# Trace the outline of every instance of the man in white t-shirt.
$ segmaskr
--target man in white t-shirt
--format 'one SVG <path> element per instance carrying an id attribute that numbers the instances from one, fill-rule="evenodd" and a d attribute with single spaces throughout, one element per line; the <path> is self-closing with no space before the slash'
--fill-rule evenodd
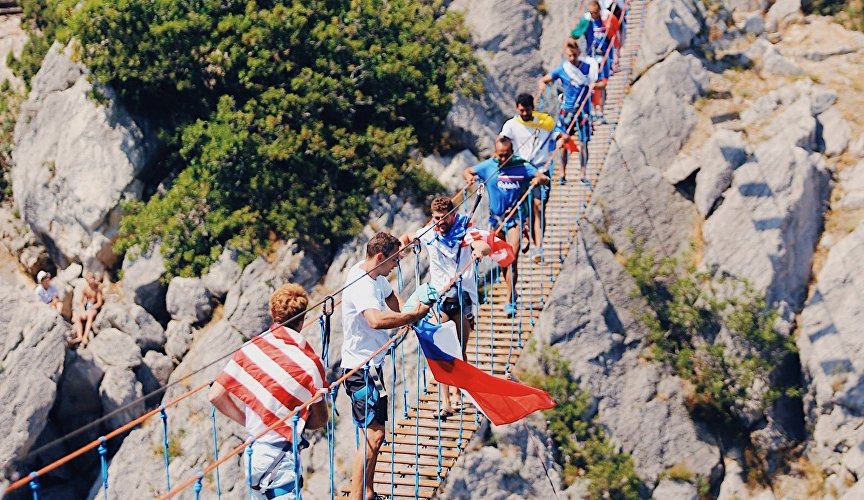
<path id="1" fill-rule="evenodd" d="M 430 282 L 443 299 L 439 306 L 442 323 L 453 319 L 462 347 L 462 354 L 464 360 L 469 339 L 474 326 L 478 294 L 473 261 L 490 254 L 491 249 L 484 241 L 474 241 L 469 245 L 464 243 L 466 234 L 471 226 L 469 216 L 455 213 L 453 201 L 448 196 L 438 196 L 431 201 L 433 231 L 427 226 L 417 231 L 415 235 L 405 234 L 400 238 L 403 245 L 408 245 L 415 237 L 428 252 L 430 265 Z M 454 414 L 449 386 L 441 384 L 443 406 L 437 416 L 442 420 Z M 456 277 L 460 270 L 468 266 L 462 276 L 461 284 L 462 298 L 458 294 L 459 282 L 449 287 L 450 282 Z"/>
<path id="2" fill-rule="evenodd" d="M 555 120 L 550 114 L 534 111 L 534 97 L 530 94 L 524 93 L 518 95 L 516 99 L 516 108 L 517 114 L 505 122 L 499 135 L 509 138 L 513 142 L 514 154 L 526 159 L 539 170 L 543 171 L 551 178 L 553 174 L 552 165 L 549 160 L 556 145 L 556 139 L 560 134 L 555 131 Z M 539 263 L 542 259 L 541 246 L 544 229 L 543 224 L 542 209 L 548 201 L 550 192 L 550 187 L 546 185 L 541 185 L 533 189 L 533 215 L 531 223 L 531 242 L 533 246 L 532 255 L 533 260 Z M 560 180 L 563 185 L 566 181 L 566 171 Z"/>
<path id="3" fill-rule="evenodd" d="M 43 270 L 37 274 L 37 284 L 34 291 L 43 303 L 44 303 L 57 311 L 58 313 L 62 311 L 63 304 L 59 297 L 59 293 L 56 287 L 51 282 L 51 274 Z"/>
<path id="4" fill-rule="evenodd" d="M 397 265 L 400 242 L 397 238 L 381 231 L 367 243 L 365 259 L 351 267 L 346 278 L 347 287 L 342 294 L 342 321 L 344 336 L 341 365 L 343 375 L 348 371 L 367 362 L 368 358 L 391 338 L 388 330 L 410 324 L 426 316 L 430 309 L 428 305 L 420 304 L 414 311 L 401 313 L 401 302 L 386 278 Z M 386 350 L 373 357 L 370 369 L 358 371 L 344 382 L 346 392 L 351 400 L 354 424 L 364 429 L 365 447 L 358 447 L 352 466 L 352 482 L 350 496 L 351 500 L 374 499 L 378 497 L 374 492 L 374 475 L 379 451 L 384 439 L 384 426 L 387 420 L 387 396 L 381 393 L 383 389 L 383 379 L 380 375 L 380 368 L 386 356 Z M 365 471 L 365 492 L 362 491 Z"/>

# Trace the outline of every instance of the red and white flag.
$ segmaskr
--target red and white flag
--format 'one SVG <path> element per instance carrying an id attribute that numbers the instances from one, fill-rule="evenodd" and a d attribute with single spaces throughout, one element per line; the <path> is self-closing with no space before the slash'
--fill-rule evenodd
<path id="1" fill-rule="evenodd" d="M 270 332 L 257 336 L 234 354 L 226 367 L 216 380 L 221 385 L 231 394 L 239 399 L 260 418 L 262 425 L 259 429 L 248 429 L 257 434 L 286 416 L 295 408 L 308 400 L 320 389 L 326 386 L 325 372 L 321 359 L 305 339 L 294 330 L 275 324 L 270 326 Z M 288 440 L 292 439 L 292 426 L 289 418 L 272 429 Z M 304 429 L 308 410 L 300 412 L 299 433 Z"/>
<path id="2" fill-rule="evenodd" d="M 515 253 L 510 245 L 505 241 L 497 237 L 489 231 L 479 229 L 469 226 L 463 239 L 462 246 L 469 246 L 476 241 L 484 241 L 491 249 L 490 257 L 501 267 L 508 267 L 515 259 Z"/>

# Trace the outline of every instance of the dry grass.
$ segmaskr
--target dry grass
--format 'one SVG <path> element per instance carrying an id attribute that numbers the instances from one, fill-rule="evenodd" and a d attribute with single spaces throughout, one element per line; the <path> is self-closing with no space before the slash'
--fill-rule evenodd
<path id="1" fill-rule="evenodd" d="M 809 460 L 806 456 L 801 456 L 798 461 L 791 464 L 792 470 L 801 476 L 805 480 L 806 488 L 806 494 L 808 498 L 823 498 L 825 491 L 825 482 L 826 476 L 824 472 L 820 467 Z"/>

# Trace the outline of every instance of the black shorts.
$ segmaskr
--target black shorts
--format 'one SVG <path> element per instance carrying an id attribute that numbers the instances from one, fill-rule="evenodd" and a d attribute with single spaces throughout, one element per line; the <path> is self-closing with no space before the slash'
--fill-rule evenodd
<path id="1" fill-rule="evenodd" d="M 344 382 L 346 393 L 351 401 L 352 413 L 355 424 L 361 428 L 365 428 L 374 421 L 384 426 L 388 419 L 388 398 L 386 394 L 382 395 L 376 386 L 373 378 L 374 368 L 367 372 L 361 370 L 348 377 Z M 343 368 L 342 376 L 350 370 Z"/>
<path id="2" fill-rule="evenodd" d="M 455 293 L 440 302 L 439 307 L 440 312 L 445 314 L 452 320 L 457 321 L 462 312 L 463 307 L 466 317 L 469 319 L 473 318 L 473 304 L 469 294 L 463 289 L 461 305 Z"/>

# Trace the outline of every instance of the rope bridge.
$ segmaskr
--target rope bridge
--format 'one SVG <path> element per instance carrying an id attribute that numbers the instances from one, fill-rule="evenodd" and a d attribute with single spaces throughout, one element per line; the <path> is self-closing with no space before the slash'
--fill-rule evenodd
<path id="1" fill-rule="evenodd" d="M 553 186 L 548 204 L 541 215 L 545 222 L 543 241 L 545 261 L 538 263 L 526 254 L 519 253 L 518 300 L 517 313 L 510 318 L 505 310 L 508 292 L 496 266 L 484 274 L 475 266 L 478 288 L 484 296 L 479 308 L 474 331 L 469 341 L 466 361 L 495 376 L 509 377 L 541 313 L 585 214 L 613 137 L 628 84 L 634 69 L 638 44 L 641 39 L 646 0 L 631 0 L 624 9 L 628 29 L 617 60 L 619 68 L 608 80 L 604 110 L 606 120 L 595 122 L 586 174 L 589 183 L 574 182 Z M 427 373 L 419 343 L 413 353 L 403 342 L 410 330 L 404 328 L 373 355 L 386 352 L 390 362 L 385 374 L 390 390 L 390 416 L 374 475 L 374 489 L 380 495 L 392 498 L 432 498 L 480 426 L 484 417 L 471 403 L 465 402 L 454 415 L 446 419 L 438 418 L 442 408 L 440 386 Z M 251 456 L 253 441 L 268 431 L 251 437 L 220 457 L 215 408 L 210 407 L 209 424 L 212 428 L 213 462 L 178 483 L 172 481 L 168 466 L 170 461 L 168 415 L 170 408 L 193 396 L 200 397 L 209 384 L 205 383 L 196 386 L 83 447 L 11 484 L 6 493 L 28 486 L 34 499 L 40 498 L 39 478 L 82 455 L 95 450 L 99 457 L 103 498 L 109 499 L 107 442 L 158 415 L 161 421 L 165 485 L 161 498 L 172 497 L 191 487 L 196 500 L 202 495 L 204 478 L 209 476 L 208 497 L 221 498 L 223 492 L 219 466 L 244 453 Z M 328 367 L 330 318 L 340 301 L 333 298 L 351 283 L 308 309 L 321 308 L 320 318 L 305 324 L 303 329 L 320 327 L 324 364 Z M 365 364 L 357 366 L 271 426 L 269 430 L 286 421 L 296 426 L 299 412 L 324 398 L 334 412 L 336 391 L 346 377 L 363 369 Z M 331 414 L 325 433 L 327 439 L 329 492 L 317 494 L 332 498 L 347 494 L 350 485 L 336 486 L 335 481 L 335 414 Z M 555 91 L 551 88 L 539 99 L 550 114 L 557 115 Z M 480 188 L 457 197 L 459 203 L 455 209 L 471 213 L 469 200 L 481 194 Z M 420 249 L 416 247 L 413 264 L 415 285 L 420 284 Z M 507 217 L 515 216 L 525 198 L 530 212 L 532 192 L 529 188 Z M 416 375 L 407 377 L 406 362 L 416 362 Z M 404 279 L 401 268 L 397 268 L 397 288 L 402 291 Z M 569 163 L 578 165 L 578 153 L 574 153 Z M 296 498 L 300 497 L 300 484 L 294 486 Z M 227 355 L 208 364 L 223 363 Z M 574 114 L 574 121 L 579 117 L 581 108 Z M 355 434 L 359 445 L 361 430 Z M 591 96 L 584 96 L 583 106 Z M 461 285 L 460 277 L 452 281 Z M 554 162 L 557 150 L 549 161 Z M 290 452 L 299 453 L 296 446 Z"/>

